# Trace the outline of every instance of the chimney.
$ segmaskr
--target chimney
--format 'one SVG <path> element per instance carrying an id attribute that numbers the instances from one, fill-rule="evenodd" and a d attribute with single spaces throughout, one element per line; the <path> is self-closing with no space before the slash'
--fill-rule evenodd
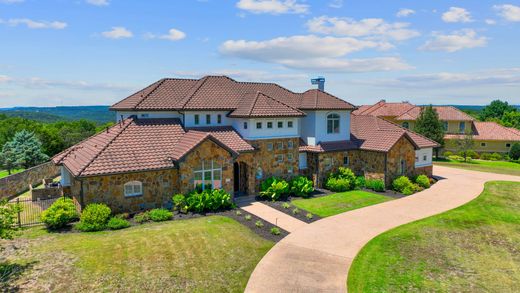
<path id="1" fill-rule="evenodd" d="M 319 91 L 324 91 L 325 78 L 323 76 L 319 76 L 316 78 L 311 79 L 311 84 L 316 85 L 317 83 Z"/>

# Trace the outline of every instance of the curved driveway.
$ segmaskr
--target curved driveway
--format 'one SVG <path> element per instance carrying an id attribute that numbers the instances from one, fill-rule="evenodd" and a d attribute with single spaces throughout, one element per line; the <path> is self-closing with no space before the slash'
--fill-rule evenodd
<path id="1" fill-rule="evenodd" d="M 345 292 L 348 271 L 354 257 L 368 241 L 380 234 L 392 228 L 455 208 L 468 202 L 477 197 L 483 190 L 485 182 L 495 180 L 520 181 L 520 177 L 471 171 L 446 167 L 434 166 L 434 175 L 445 178 L 429 189 L 407 197 L 329 217 L 297 229 L 274 246 L 264 257 L 257 266 L 250 278 L 245 292 Z"/>

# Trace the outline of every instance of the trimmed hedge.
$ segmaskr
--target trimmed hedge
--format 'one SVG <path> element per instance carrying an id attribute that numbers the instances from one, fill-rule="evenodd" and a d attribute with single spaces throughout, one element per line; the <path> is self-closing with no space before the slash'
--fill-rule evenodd
<path id="1" fill-rule="evenodd" d="M 76 226 L 77 229 L 87 232 L 104 230 L 105 229 L 110 218 L 111 213 L 111 209 L 106 205 L 101 203 L 95 204 L 88 204 L 81 214 L 80 221 Z"/>
<path id="2" fill-rule="evenodd" d="M 41 217 L 42 221 L 48 229 L 53 230 L 59 229 L 64 227 L 74 221 L 79 220 L 79 214 L 76 209 L 76 207 L 72 199 L 62 197 L 57 200 L 46 210 L 42 212 Z"/>

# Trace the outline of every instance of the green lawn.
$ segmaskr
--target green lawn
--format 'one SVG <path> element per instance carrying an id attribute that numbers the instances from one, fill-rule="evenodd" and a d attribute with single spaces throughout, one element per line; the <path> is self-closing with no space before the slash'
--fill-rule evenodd
<path id="1" fill-rule="evenodd" d="M 9 174 L 7 170 L 0 170 L 0 179 L 5 177 L 9 176 Z M 15 170 L 11 170 L 11 174 L 14 174 L 24 171 L 24 169 L 13 169 Z"/>
<path id="2" fill-rule="evenodd" d="M 349 292 L 501 292 L 518 292 L 520 283 L 520 183 L 506 182 L 489 182 L 480 196 L 468 204 L 448 212 L 393 229 L 371 240 L 354 259 L 348 278 Z"/>
<path id="3" fill-rule="evenodd" d="M 444 160 L 440 161 L 434 161 L 434 165 L 446 166 L 477 171 L 488 172 L 503 174 L 515 175 L 520 176 L 520 163 L 507 162 L 503 161 L 492 161 L 478 160 L 474 160 L 468 163 L 459 162 L 450 160 Z"/>
<path id="4" fill-rule="evenodd" d="M 293 200 L 292 204 L 297 207 L 308 211 L 321 217 L 325 217 L 368 206 L 391 200 L 389 197 L 378 194 L 357 190 L 351 191 L 333 194 L 321 197 L 306 199 L 301 199 Z"/>
<path id="5" fill-rule="evenodd" d="M 157 292 L 161 291 L 190 292 L 243 292 L 249 277 L 258 262 L 274 244 L 262 238 L 232 219 L 220 216 L 210 216 L 187 220 L 181 220 L 141 225 L 122 230 L 91 233 L 48 234 L 40 229 L 30 229 L 23 237 L 13 241 L 29 243 L 20 246 L 27 248 L 13 261 L 21 266 L 30 265 L 11 285 L 21 285 L 20 291 L 87 292 Z"/>

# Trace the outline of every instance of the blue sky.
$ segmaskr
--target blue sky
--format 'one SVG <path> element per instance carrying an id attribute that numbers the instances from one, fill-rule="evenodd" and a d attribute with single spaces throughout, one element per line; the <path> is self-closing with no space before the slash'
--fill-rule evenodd
<path id="1" fill-rule="evenodd" d="M 181 77 L 198 78 L 207 74 L 227 75 L 238 80 L 276 82 L 297 92 L 312 88 L 309 79 L 319 75 L 326 76 L 326 90 L 357 105 L 375 102 L 379 100 L 442 104 L 485 104 L 497 97 L 520 105 L 520 1 L 393 1 L 226 0 L 139 1 L 134 0 L 0 0 L 0 107 L 111 104 L 163 77 Z"/>

